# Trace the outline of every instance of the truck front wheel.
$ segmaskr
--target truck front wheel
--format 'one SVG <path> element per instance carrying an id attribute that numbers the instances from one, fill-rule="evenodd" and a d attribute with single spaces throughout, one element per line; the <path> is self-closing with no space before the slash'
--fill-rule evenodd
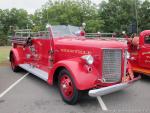
<path id="1" fill-rule="evenodd" d="M 11 67 L 14 72 L 20 71 L 19 70 L 20 68 L 16 65 L 16 61 L 14 55 L 12 53 L 10 57 Z"/>
<path id="2" fill-rule="evenodd" d="M 76 104 L 79 99 L 79 92 L 76 88 L 73 80 L 70 73 L 65 69 L 61 71 L 58 77 L 58 85 L 62 99 L 67 103 L 71 105 Z"/>

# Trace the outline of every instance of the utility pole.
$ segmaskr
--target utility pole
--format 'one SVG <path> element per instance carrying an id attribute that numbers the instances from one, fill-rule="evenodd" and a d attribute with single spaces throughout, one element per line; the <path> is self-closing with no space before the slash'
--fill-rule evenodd
<path id="1" fill-rule="evenodd" d="M 138 27 L 138 17 L 137 4 L 137 0 L 134 0 L 135 4 L 135 11 L 136 21 L 136 25 L 137 33 L 138 35 L 138 30 L 139 32 Z"/>

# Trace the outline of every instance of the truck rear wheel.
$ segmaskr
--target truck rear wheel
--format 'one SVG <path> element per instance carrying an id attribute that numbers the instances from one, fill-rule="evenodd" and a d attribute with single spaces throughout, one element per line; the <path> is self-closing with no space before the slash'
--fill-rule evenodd
<path id="1" fill-rule="evenodd" d="M 17 66 L 15 58 L 13 54 L 12 53 L 10 57 L 11 67 L 14 72 L 20 71 L 18 70 L 20 69 L 19 66 Z"/>
<path id="2" fill-rule="evenodd" d="M 76 88 L 73 80 L 69 72 L 65 69 L 61 71 L 58 77 L 58 85 L 61 96 L 63 100 L 67 103 L 71 105 L 76 104 L 79 99 L 79 92 Z"/>

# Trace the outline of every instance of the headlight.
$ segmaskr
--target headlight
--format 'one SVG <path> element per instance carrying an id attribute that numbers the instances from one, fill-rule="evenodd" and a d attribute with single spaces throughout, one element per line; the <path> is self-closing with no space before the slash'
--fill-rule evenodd
<path id="1" fill-rule="evenodd" d="M 127 50 L 126 54 L 126 58 L 129 59 L 130 58 L 130 54 Z"/>
<path id="2" fill-rule="evenodd" d="M 86 62 L 86 63 L 90 65 L 91 64 L 93 64 L 94 60 L 94 58 L 90 55 L 85 55 L 80 58 L 84 59 Z"/>

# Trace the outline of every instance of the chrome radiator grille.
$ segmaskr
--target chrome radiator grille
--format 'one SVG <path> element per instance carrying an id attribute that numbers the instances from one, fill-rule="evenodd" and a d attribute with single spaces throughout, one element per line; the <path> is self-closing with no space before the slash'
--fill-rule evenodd
<path id="1" fill-rule="evenodd" d="M 104 49 L 102 50 L 103 52 L 103 58 L 102 71 L 102 75 L 103 81 L 107 83 L 118 82 L 121 80 L 121 73 L 122 57 L 122 50 L 120 49 Z"/>

